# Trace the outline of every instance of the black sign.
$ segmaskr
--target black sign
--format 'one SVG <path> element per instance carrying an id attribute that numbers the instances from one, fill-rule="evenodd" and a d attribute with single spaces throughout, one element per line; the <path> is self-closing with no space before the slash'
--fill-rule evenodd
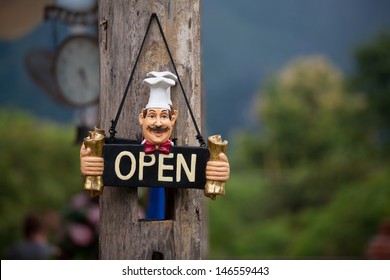
<path id="1" fill-rule="evenodd" d="M 132 187 L 139 187 L 143 186 L 150 187 L 194 188 L 203 189 L 206 183 L 205 172 L 207 162 L 209 158 L 209 152 L 208 148 L 172 146 L 169 154 L 164 154 L 159 152 L 155 152 L 151 154 L 145 154 L 143 145 L 139 144 L 105 144 L 103 148 L 104 166 L 104 170 L 103 181 L 105 186 Z"/>

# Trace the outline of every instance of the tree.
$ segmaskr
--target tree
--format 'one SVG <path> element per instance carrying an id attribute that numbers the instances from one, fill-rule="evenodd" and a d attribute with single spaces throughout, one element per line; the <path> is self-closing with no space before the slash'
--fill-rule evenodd
<path id="1" fill-rule="evenodd" d="M 265 127 L 265 134 L 263 138 L 263 166 L 270 183 L 273 187 L 272 196 L 277 197 L 279 209 L 295 212 L 306 206 L 320 205 L 327 202 L 340 184 L 361 178 L 367 167 L 365 159 L 370 155 L 370 138 L 365 128 L 360 126 L 358 121 L 367 108 L 365 98 L 361 95 L 349 95 L 344 85 L 344 79 L 340 71 L 324 58 L 319 56 L 295 60 L 291 63 L 267 84 L 265 89 L 261 91 L 258 106 L 259 118 Z"/>
<path id="2" fill-rule="evenodd" d="M 4 254 L 5 247 L 21 237 L 21 222 L 24 215 L 30 212 L 44 213 L 61 212 L 72 195 L 81 191 L 82 179 L 79 173 L 79 159 L 78 154 L 79 146 L 74 144 L 74 130 L 70 126 L 58 125 L 37 119 L 26 113 L 1 109 L 0 114 L 0 152 L 2 159 L 0 163 L 1 190 L 0 201 L 0 254 Z"/>
<path id="3" fill-rule="evenodd" d="M 355 50 L 356 68 L 356 72 L 352 77 L 350 82 L 353 89 L 361 92 L 365 95 L 369 105 L 370 113 L 370 117 L 366 123 L 372 127 L 378 134 L 379 141 L 380 142 L 387 155 L 390 151 L 390 34 L 385 33 L 380 35 L 373 41 L 365 45 L 360 46 Z"/>
<path id="4" fill-rule="evenodd" d="M 226 255 L 246 258 L 365 258 L 365 251 L 370 239 L 376 232 L 379 222 L 390 215 L 389 200 L 389 165 L 387 159 L 378 156 L 377 143 L 373 134 L 371 113 L 373 109 L 366 93 L 352 90 L 346 86 L 346 80 L 337 68 L 324 58 L 318 56 L 294 60 L 272 78 L 259 93 L 255 102 L 258 121 L 263 129 L 260 135 L 245 133 L 237 134 L 230 151 L 231 155 L 232 177 L 227 187 L 228 196 L 218 202 L 221 206 L 210 209 L 210 220 L 215 222 L 210 227 L 212 251 L 220 258 Z"/>

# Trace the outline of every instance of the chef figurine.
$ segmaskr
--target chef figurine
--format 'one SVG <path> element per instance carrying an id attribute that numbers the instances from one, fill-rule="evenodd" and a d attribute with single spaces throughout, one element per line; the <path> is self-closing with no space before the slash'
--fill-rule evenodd
<path id="1" fill-rule="evenodd" d="M 147 77 L 142 82 L 150 87 L 150 94 L 148 103 L 141 111 L 139 115 L 139 123 L 142 127 L 143 139 L 144 150 L 146 154 L 153 153 L 157 151 L 168 155 L 173 144 L 171 137 L 172 131 L 178 116 L 178 111 L 172 108 L 170 88 L 176 84 L 177 79 L 176 75 L 167 71 L 161 72 L 154 71 L 147 74 Z M 207 181 L 213 181 L 225 182 L 229 179 L 230 173 L 230 168 L 227 156 L 222 151 L 215 160 L 208 162 L 205 171 Z M 102 157 L 91 156 L 91 150 L 83 144 L 80 151 L 80 157 L 81 173 L 85 176 L 102 176 L 104 168 L 104 162 Z M 150 199 L 149 208 L 147 212 L 147 218 L 156 219 L 163 219 L 165 204 L 165 199 L 164 188 L 150 188 Z"/>

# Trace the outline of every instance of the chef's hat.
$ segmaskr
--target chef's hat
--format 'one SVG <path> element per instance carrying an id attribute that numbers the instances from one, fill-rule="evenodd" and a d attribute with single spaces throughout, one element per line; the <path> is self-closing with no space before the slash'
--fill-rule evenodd
<path id="1" fill-rule="evenodd" d="M 171 110 L 172 103 L 171 98 L 170 91 L 170 87 L 176 85 L 177 77 L 172 73 L 167 71 L 161 72 L 154 71 L 148 73 L 146 78 L 142 81 L 150 87 L 150 94 L 148 103 L 145 107 L 146 109 L 151 108 L 161 108 Z"/>

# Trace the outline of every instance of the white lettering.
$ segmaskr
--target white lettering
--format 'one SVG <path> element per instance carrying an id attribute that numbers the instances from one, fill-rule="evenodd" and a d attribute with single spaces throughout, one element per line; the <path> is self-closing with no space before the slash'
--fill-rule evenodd
<path id="1" fill-rule="evenodd" d="M 164 177 L 163 174 L 164 170 L 172 170 L 174 169 L 173 165 L 165 165 L 164 163 L 164 159 L 167 158 L 172 158 L 175 156 L 171 153 L 167 155 L 161 154 L 159 155 L 158 176 L 158 181 L 169 182 L 173 182 L 173 178 L 171 177 Z"/>
<path id="2" fill-rule="evenodd" d="M 191 182 L 195 182 L 195 176 L 197 155 L 192 153 L 191 158 L 191 170 L 189 170 L 188 166 L 182 154 L 177 154 L 177 163 L 176 178 L 176 182 L 180 182 L 181 180 L 181 169 L 183 168 L 187 177 L 190 183 Z"/>
<path id="3" fill-rule="evenodd" d="M 140 152 L 140 157 L 139 162 L 140 160 L 139 167 L 139 175 L 138 177 L 140 181 L 143 180 L 143 170 L 145 166 L 151 166 L 155 164 L 156 159 L 154 154 L 145 154 L 144 152 Z M 148 162 L 145 162 L 145 158 L 146 156 L 151 158 L 152 159 Z"/>
<path id="4" fill-rule="evenodd" d="M 191 158 L 189 162 L 182 153 L 175 154 L 171 153 L 167 155 L 161 154 L 157 154 L 158 161 L 155 154 L 146 154 L 143 152 L 139 152 L 139 158 L 136 158 L 132 152 L 128 151 L 122 151 L 117 156 L 115 160 L 115 173 L 118 179 L 125 181 L 131 179 L 134 175 L 137 169 L 137 163 L 138 165 L 138 181 L 145 181 L 145 169 L 149 167 L 154 175 L 157 170 L 157 181 L 162 182 L 182 182 L 182 175 L 187 178 L 188 182 L 195 183 L 196 175 L 197 154 L 191 154 Z M 128 173 L 119 167 L 121 167 L 123 157 L 129 157 L 130 161 L 130 167 Z M 175 166 L 172 161 L 176 161 L 176 171 Z M 154 180 L 151 178 L 146 178 L 147 182 L 149 180 Z M 170 160 L 168 164 L 166 159 L 174 159 Z M 174 171 L 172 172 L 166 172 L 168 171 Z"/>
<path id="5" fill-rule="evenodd" d="M 128 180 L 134 175 L 136 167 L 136 160 L 134 156 L 131 152 L 127 151 L 121 151 L 123 152 L 119 153 L 115 161 L 115 172 L 118 178 L 122 180 Z M 120 170 L 120 164 L 122 157 L 127 156 L 129 157 L 131 161 L 131 165 L 129 173 L 127 175 L 123 175 Z"/>

